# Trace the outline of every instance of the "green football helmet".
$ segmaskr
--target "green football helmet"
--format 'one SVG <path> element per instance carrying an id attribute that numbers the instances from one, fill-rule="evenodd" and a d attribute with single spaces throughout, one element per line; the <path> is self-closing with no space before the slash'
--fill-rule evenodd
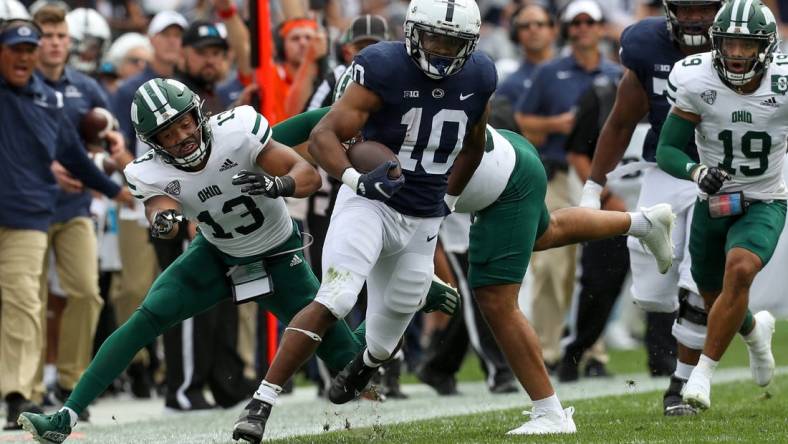
<path id="1" fill-rule="evenodd" d="M 155 78 L 146 82 L 136 90 L 131 107 L 131 119 L 135 130 L 140 140 L 149 145 L 161 156 L 164 161 L 179 167 L 189 168 L 199 165 L 209 153 L 210 149 L 211 133 L 207 120 L 202 111 L 200 97 L 178 80 Z M 188 112 L 192 112 L 197 126 L 198 148 L 184 157 L 178 157 L 165 150 L 156 140 L 155 136 Z"/>
<path id="2" fill-rule="evenodd" d="M 777 23 L 772 12 L 758 0 L 730 0 L 725 3 L 718 13 L 710 30 L 710 34 L 712 41 L 712 54 L 714 66 L 722 79 L 731 86 L 736 87 L 743 85 L 764 72 L 768 67 L 778 43 Z M 754 56 L 750 57 L 739 56 L 726 53 L 725 42 L 734 39 L 753 42 L 757 45 L 757 51 Z M 741 63 L 745 64 L 744 72 L 734 72 L 729 69 L 729 63 Z"/>

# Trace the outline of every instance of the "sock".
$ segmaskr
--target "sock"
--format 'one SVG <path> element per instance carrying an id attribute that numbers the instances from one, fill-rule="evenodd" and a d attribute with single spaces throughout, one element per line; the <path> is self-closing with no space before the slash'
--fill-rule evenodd
<path id="1" fill-rule="evenodd" d="M 364 351 L 363 356 L 363 361 L 366 366 L 372 368 L 378 367 L 384 362 L 379 360 L 378 360 L 372 356 L 371 355 L 368 349 Z"/>
<path id="2" fill-rule="evenodd" d="M 73 428 L 75 427 L 78 421 L 78 415 L 73 409 L 66 407 L 64 407 L 60 409 L 60 411 L 64 411 L 64 410 L 68 412 L 70 419 L 70 427 Z"/>
<path id="3" fill-rule="evenodd" d="M 708 379 L 711 380 L 713 373 L 717 366 L 718 362 L 708 357 L 704 354 L 702 354 L 696 367 L 694 371 L 698 371 Z"/>
<path id="4" fill-rule="evenodd" d="M 694 365 L 686 364 L 680 361 L 677 361 L 676 369 L 674 372 L 673 376 L 684 381 L 688 380 L 691 374 L 691 373 L 695 366 Z"/>
<path id="5" fill-rule="evenodd" d="M 533 401 L 533 411 L 551 411 L 560 413 L 562 415 L 564 414 L 562 406 L 556 394 L 554 394 L 544 399 L 538 400 Z"/>
<path id="6" fill-rule="evenodd" d="M 271 383 L 265 380 L 263 380 L 254 394 L 253 398 L 267 403 L 273 405 L 275 404 L 278 397 L 282 390 L 281 386 Z"/>
<path id="7" fill-rule="evenodd" d="M 737 331 L 744 337 L 745 341 L 754 331 L 755 325 L 755 320 L 751 311 L 748 309 L 745 315 L 745 317 L 739 330 Z"/>
<path id="8" fill-rule="evenodd" d="M 631 235 L 635 237 L 642 237 L 649 233 L 652 227 L 651 223 L 645 216 L 642 212 L 630 212 L 631 223 L 629 228 L 626 234 Z"/>

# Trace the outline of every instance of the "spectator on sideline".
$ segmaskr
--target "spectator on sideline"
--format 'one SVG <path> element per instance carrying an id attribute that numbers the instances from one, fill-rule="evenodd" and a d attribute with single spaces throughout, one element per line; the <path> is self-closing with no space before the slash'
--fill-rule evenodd
<path id="1" fill-rule="evenodd" d="M 573 128 L 575 119 L 573 110 L 582 94 L 598 79 L 618 80 L 622 71 L 620 66 L 604 59 L 599 49 L 599 42 L 603 35 L 602 14 L 600 7 L 593 0 L 575 0 L 567 6 L 562 16 L 562 22 L 567 30 L 571 53 L 541 65 L 533 75 L 531 85 L 518 101 L 516 119 L 522 133 L 538 148 L 547 172 L 548 183 L 545 201 L 550 212 L 575 205 L 575 198 L 571 193 L 565 147 L 567 135 Z M 531 261 L 533 276 L 533 326 L 540 339 L 544 359 L 549 368 L 554 369 L 560 358 L 560 341 L 564 328 L 564 319 L 570 303 L 575 279 L 575 264 L 576 248 L 574 245 L 533 254 Z"/>
<path id="2" fill-rule="evenodd" d="M 497 128 L 503 128 L 518 132 L 517 124 L 514 120 L 514 107 L 530 85 L 532 74 L 538 65 L 553 59 L 556 34 L 555 20 L 549 12 L 542 6 L 535 4 L 520 7 L 514 11 L 510 25 L 510 39 L 520 47 L 523 58 L 518 68 L 500 83 L 493 98 L 493 104 L 490 117 L 490 124 Z"/>
<path id="3" fill-rule="evenodd" d="M 0 123 L 6 129 L 0 133 L 0 220 L 0 295 L 2 302 L 0 318 L 0 391 L 5 399 L 7 411 L 6 431 L 20 429 L 16 421 L 22 411 L 40 411 L 40 407 L 30 400 L 35 383 L 36 370 L 42 357 L 41 303 L 39 297 L 40 278 L 47 245 L 47 233 L 54 211 L 58 187 L 49 165 L 56 159 L 86 185 L 122 202 L 131 202 L 130 194 L 109 180 L 87 156 L 76 132 L 63 111 L 62 97 L 33 75 L 38 60 L 40 31 L 34 24 L 26 21 L 12 21 L 3 25 L 0 32 Z M 122 146 L 122 139 L 116 137 L 115 144 Z"/>

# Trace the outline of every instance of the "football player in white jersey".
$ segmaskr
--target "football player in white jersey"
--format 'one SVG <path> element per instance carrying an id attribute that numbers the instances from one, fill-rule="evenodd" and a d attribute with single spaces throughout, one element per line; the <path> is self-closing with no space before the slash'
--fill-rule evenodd
<path id="1" fill-rule="evenodd" d="M 178 233 L 184 216 L 197 222 L 200 230 L 187 250 L 157 278 L 144 301 L 134 314 L 105 341 L 61 410 L 53 415 L 27 414 L 18 421 L 40 443 L 62 442 L 68 437 L 80 413 L 126 368 L 136 353 L 172 325 L 209 309 L 223 299 L 233 297 L 237 303 L 255 300 L 261 308 L 270 311 L 285 323 L 315 297 L 319 284 L 303 257 L 300 233 L 287 212 L 282 196 L 305 197 L 319 188 L 320 178 L 317 170 L 290 149 L 272 140 L 272 131 L 266 120 L 251 107 L 244 106 L 207 118 L 200 109 L 200 98 L 179 81 L 155 78 L 145 83 L 136 92 L 131 111 L 132 120 L 138 136 L 154 148 L 127 166 L 125 172 L 129 187 L 137 198 L 144 201 L 153 237 L 171 238 Z M 319 353 L 330 368 L 339 371 L 362 348 L 364 343 L 341 320 L 322 339 Z"/>
<path id="2" fill-rule="evenodd" d="M 712 51 L 691 56 L 675 64 L 668 80 L 667 96 L 673 107 L 661 131 L 657 154 L 658 166 L 672 176 L 696 182 L 700 191 L 693 212 L 689 238 L 692 276 L 704 300 L 708 314 L 707 332 L 702 354 L 682 392 L 684 401 L 698 408 L 707 409 L 710 405 L 710 383 L 713 372 L 736 332 L 749 326 L 750 332 L 743 336 L 749 350 L 753 377 L 758 385 L 765 386 L 771 381 L 775 365 L 770 343 L 775 320 L 766 310 L 747 317 L 750 287 L 756 275 L 771 259 L 785 223 L 787 190 L 782 175 L 788 132 L 788 58 L 773 54 L 778 42 L 776 21 L 770 10 L 758 0 L 736 0 L 728 2 L 720 9 L 711 28 Z M 681 149 L 694 136 L 700 160 L 696 163 Z"/>

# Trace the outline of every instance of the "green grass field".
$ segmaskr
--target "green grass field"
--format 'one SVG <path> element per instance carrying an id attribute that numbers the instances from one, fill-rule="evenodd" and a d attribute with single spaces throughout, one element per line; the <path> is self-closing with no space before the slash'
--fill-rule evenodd
<path id="1" fill-rule="evenodd" d="M 455 416 L 423 421 L 346 430 L 311 436 L 268 441 L 272 443 L 294 443 L 299 442 L 322 443 L 487 443 L 510 442 L 560 443 L 569 442 L 594 443 L 636 443 L 771 442 L 788 443 L 788 374 L 779 374 L 766 390 L 756 387 L 750 380 L 713 386 L 712 392 L 712 408 L 696 417 L 686 418 L 665 418 L 661 412 L 661 391 L 598 398 L 573 402 L 578 435 L 568 437 L 507 437 L 504 433 L 527 420 L 519 408 L 471 415 Z M 611 351 L 610 370 L 620 374 L 641 372 L 645 369 L 646 355 L 643 349 L 632 351 Z M 773 343 L 775 357 L 779 367 L 788 361 L 788 321 L 780 321 L 777 325 Z M 720 368 L 746 367 L 748 362 L 747 351 L 738 335 L 720 364 Z M 460 376 L 464 380 L 478 380 L 481 374 L 475 359 L 469 358 Z"/>
<path id="2" fill-rule="evenodd" d="M 578 383 L 556 385 L 566 406 L 574 406 L 577 435 L 558 437 L 508 437 L 504 434 L 528 419 L 520 413 L 529 405 L 526 394 L 491 395 L 481 381 L 476 357 L 468 358 L 460 376 L 460 396 L 439 398 L 426 386 L 409 385 L 403 388 L 411 399 L 381 403 L 363 401 L 336 406 L 315 397 L 313 387 L 299 388 L 276 407 L 267 428 L 267 443 L 495 443 L 499 442 L 658 443 L 733 442 L 751 443 L 774 442 L 788 443 L 788 320 L 780 321 L 773 342 L 774 354 L 781 371 L 766 391 L 758 387 L 749 379 L 747 352 L 741 340 L 736 339 L 721 363 L 712 391 L 712 408 L 695 418 L 664 418 L 661 412 L 661 392 L 667 384 L 667 378 L 653 379 L 646 375 L 645 354 L 642 350 L 611 353 L 610 369 L 621 376 L 610 379 L 582 380 Z M 242 406 L 230 409 L 178 414 L 164 413 L 162 398 L 142 401 L 107 397 L 91 407 L 91 424 L 79 424 L 67 443 L 88 444 L 231 444 L 232 426 Z M 30 444 L 30 435 L 20 432 L 0 432 L 0 443 Z"/>
<path id="3" fill-rule="evenodd" d="M 561 443 L 570 442 L 593 443 L 624 443 L 781 442 L 788 442 L 788 375 L 777 376 L 765 393 L 748 381 L 714 386 L 712 393 L 712 408 L 695 418 L 666 418 L 662 416 L 657 392 L 609 397 L 573 402 L 578 435 L 567 437 L 508 437 L 503 433 L 526 420 L 518 408 L 469 416 L 457 416 L 425 421 L 348 430 L 312 436 L 269 441 L 273 443 L 367 443 L 493 443 L 508 442 Z"/>

